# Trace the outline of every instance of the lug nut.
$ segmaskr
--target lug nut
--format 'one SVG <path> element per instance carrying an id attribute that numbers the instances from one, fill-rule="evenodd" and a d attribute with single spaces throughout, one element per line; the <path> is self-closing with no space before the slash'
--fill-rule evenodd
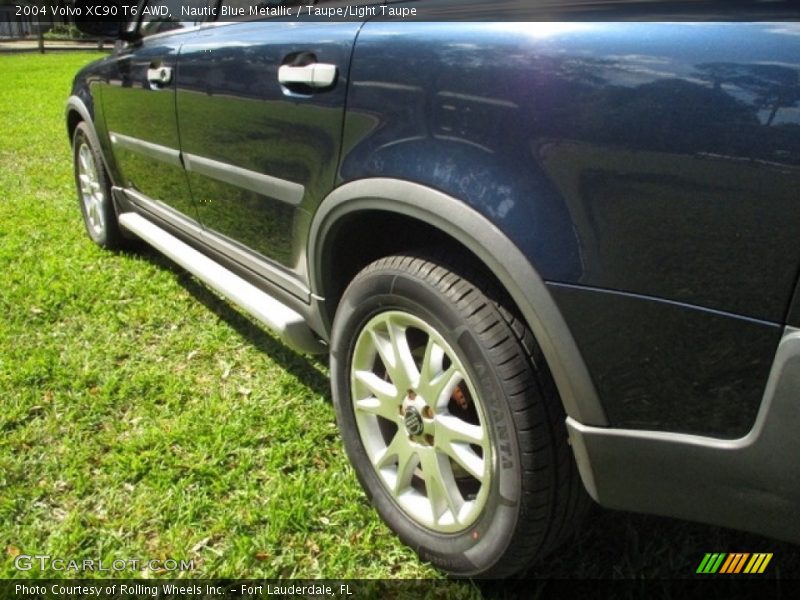
<path id="1" fill-rule="evenodd" d="M 434 442 L 434 440 L 433 435 L 429 434 L 425 434 L 424 438 L 427 443 L 432 446 Z"/>
<path id="2" fill-rule="evenodd" d="M 410 388 L 407 392 L 408 397 L 410 400 L 414 400 L 416 397 L 416 393 L 411 389 Z"/>
<path id="3" fill-rule="evenodd" d="M 427 419 L 432 419 L 434 418 L 434 414 L 432 410 L 429 406 L 425 406 L 422 411 L 422 415 Z"/>

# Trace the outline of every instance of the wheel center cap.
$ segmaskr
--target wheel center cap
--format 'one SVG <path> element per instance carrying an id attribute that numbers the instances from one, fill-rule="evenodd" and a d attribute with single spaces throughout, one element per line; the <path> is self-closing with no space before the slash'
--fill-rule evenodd
<path id="1" fill-rule="evenodd" d="M 423 431 L 423 422 L 422 417 L 416 408 L 412 407 L 408 407 L 405 412 L 404 417 L 404 422 L 407 432 L 411 435 L 420 435 Z"/>

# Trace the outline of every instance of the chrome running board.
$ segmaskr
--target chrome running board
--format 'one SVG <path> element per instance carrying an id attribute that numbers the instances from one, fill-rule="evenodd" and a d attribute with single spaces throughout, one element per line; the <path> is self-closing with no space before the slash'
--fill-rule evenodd
<path id="1" fill-rule="evenodd" d="M 212 288 L 246 311 L 276 334 L 286 343 L 297 350 L 312 353 L 319 353 L 327 351 L 308 326 L 301 315 L 287 306 L 169 233 L 160 227 L 136 213 L 128 212 L 119 215 L 119 225 L 139 237 Z"/>

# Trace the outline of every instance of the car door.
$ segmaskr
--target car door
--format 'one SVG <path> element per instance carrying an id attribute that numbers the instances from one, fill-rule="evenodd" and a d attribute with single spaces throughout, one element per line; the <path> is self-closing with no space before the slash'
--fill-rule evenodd
<path id="1" fill-rule="evenodd" d="M 105 124 L 108 131 L 120 183 L 133 201 L 169 220 L 185 217 L 196 221 L 196 214 L 181 159 L 175 105 L 175 90 L 178 58 L 183 32 L 199 24 L 198 20 L 177 21 L 169 15 L 179 15 L 186 0 L 153 0 L 140 6 L 141 21 L 138 26 L 141 39 L 117 49 L 107 82 L 102 91 Z M 207 0 L 189 0 L 192 6 L 206 5 Z"/>
<path id="2" fill-rule="evenodd" d="M 297 296 L 306 298 L 302 224 L 306 214 L 333 186 L 340 147 L 350 55 L 360 24 L 351 22 L 317 23 L 294 19 L 222 24 L 191 36 L 182 47 L 179 69 L 177 108 L 182 154 L 200 219 L 214 247 Z"/>

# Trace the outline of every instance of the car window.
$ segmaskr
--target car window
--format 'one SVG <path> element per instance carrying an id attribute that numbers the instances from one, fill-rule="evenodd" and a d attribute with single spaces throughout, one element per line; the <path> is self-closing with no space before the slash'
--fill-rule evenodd
<path id="1" fill-rule="evenodd" d="M 215 12 L 212 8 L 217 6 L 220 0 L 149 0 L 141 11 L 142 16 L 139 33 L 144 37 L 177 29 L 195 26 L 214 19 Z"/>

